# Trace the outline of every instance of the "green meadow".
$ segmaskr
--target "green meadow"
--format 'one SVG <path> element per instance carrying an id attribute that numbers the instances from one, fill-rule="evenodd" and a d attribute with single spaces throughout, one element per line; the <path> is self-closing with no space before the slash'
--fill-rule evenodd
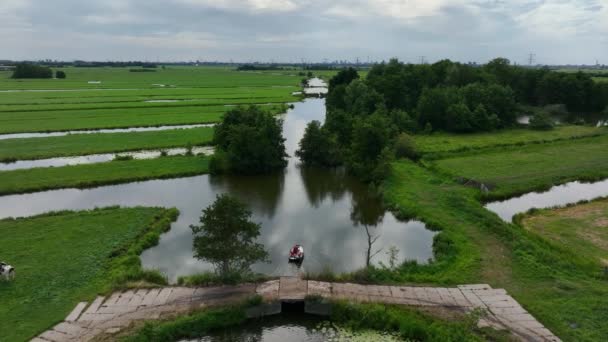
<path id="1" fill-rule="evenodd" d="M 608 177 L 608 135 L 580 139 L 559 141 L 545 144 L 532 144 L 498 149 L 461 155 L 448 156 L 444 159 L 429 161 L 430 166 L 438 171 L 457 177 L 462 177 L 486 184 L 491 190 L 486 198 L 506 198 L 527 192 L 549 188 L 553 185 L 575 180 L 598 180 Z"/>
<path id="2" fill-rule="evenodd" d="M 0 282 L 0 327 L 2 341 L 21 341 L 28 340 L 65 318 L 79 301 L 94 299 L 96 295 L 107 292 L 130 281 L 153 280 L 163 282 L 163 278 L 156 274 L 142 270 L 138 256 L 142 250 L 156 243 L 160 233 L 167 230 L 177 215 L 176 210 L 144 207 L 124 209 L 116 207 L 89 211 L 51 213 L 28 218 L 0 220 L 0 248 L 3 258 L 18 261 L 15 265 L 18 275 L 13 282 Z"/>
<path id="3" fill-rule="evenodd" d="M 103 153 L 131 151 L 147 149 L 157 149 L 177 147 L 209 145 L 213 138 L 213 127 L 195 127 L 197 128 L 171 129 L 158 131 L 140 132 L 110 133 L 71 134 L 64 136 L 20 139 L 22 138 L 0 140 L 0 161 L 24 160 L 37 159 L 65 156 L 77 156 Z"/>
<path id="4" fill-rule="evenodd" d="M 64 188 L 86 188 L 105 185 L 140 181 L 145 180 L 185 177 L 209 173 L 209 159 L 203 156 L 169 156 L 154 159 L 134 160 L 117 160 L 109 162 L 58 167 L 36 168 L 0 172 L 0 195 L 40 191 Z"/>

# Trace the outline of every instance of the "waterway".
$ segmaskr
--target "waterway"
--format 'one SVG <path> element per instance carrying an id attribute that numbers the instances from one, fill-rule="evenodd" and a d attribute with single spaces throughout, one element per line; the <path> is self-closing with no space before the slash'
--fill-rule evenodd
<path id="1" fill-rule="evenodd" d="M 313 120 L 325 120 L 325 104 L 323 99 L 307 99 L 298 103 L 282 117 L 287 152 L 290 156 L 288 167 L 283 171 L 272 175 L 247 177 L 207 175 L 167 180 L 156 180 L 86 189 L 66 189 L 0 197 L 0 217 L 16 217 L 33 215 L 55 210 L 74 210 L 115 205 L 177 207 L 181 214 L 170 231 L 162 236 L 158 245 L 145 251 L 141 257 L 144 267 L 161 270 L 174 282 L 178 276 L 212 270 L 211 265 L 195 259 L 192 250 L 193 237 L 189 226 L 197 223 L 202 209 L 210 205 L 220 193 L 230 193 L 249 205 L 253 213 L 253 220 L 262 224 L 260 240 L 269 252 L 271 262 L 254 265 L 252 270 L 273 276 L 290 275 L 296 272 L 321 272 L 327 270 L 340 273 L 358 270 L 366 265 L 368 233 L 377 239 L 371 250 L 378 253 L 372 260 L 373 264 L 388 263 L 387 250 L 394 245 L 397 249 L 399 261 L 412 260 L 424 263 L 433 258 L 432 243 L 435 232 L 428 230 L 421 221 L 399 221 L 391 212 L 386 211 L 378 197 L 365 185 L 341 171 L 302 167 L 293 155 L 308 123 Z M 287 264 L 287 251 L 295 243 L 303 244 L 307 256 L 300 270 Z"/>
<path id="2" fill-rule="evenodd" d="M 591 200 L 600 197 L 608 196 L 608 180 L 598 181 L 599 182 L 587 183 L 577 181 L 555 186 L 546 191 L 540 192 L 533 192 L 505 200 L 488 203 L 485 207 L 489 210 L 494 212 L 507 222 L 511 222 L 514 215 L 526 212 L 533 208 L 548 208 L 576 203 L 585 200 Z"/>

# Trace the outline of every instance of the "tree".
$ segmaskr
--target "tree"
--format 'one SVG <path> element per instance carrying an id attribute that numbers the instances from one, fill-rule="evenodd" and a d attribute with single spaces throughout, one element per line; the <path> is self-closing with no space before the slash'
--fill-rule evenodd
<path id="1" fill-rule="evenodd" d="M 514 68 L 510 66 L 510 61 L 505 58 L 496 58 L 486 64 L 484 68 L 491 74 L 495 76 L 497 82 L 502 85 L 507 85 L 511 84 L 512 76 L 513 78 L 513 72 Z"/>
<path id="2" fill-rule="evenodd" d="M 339 71 L 335 76 L 330 79 L 329 84 L 329 92 L 339 85 L 349 85 L 354 79 L 359 79 L 359 75 L 357 71 L 353 68 L 349 67 L 350 68 Z"/>
<path id="3" fill-rule="evenodd" d="M 452 132 L 467 133 L 473 131 L 473 127 L 471 123 L 473 115 L 467 106 L 467 105 L 461 102 L 462 103 L 456 103 L 449 106 L 446 113 L 447 120 L 447 129 Z"/>
<path id="4" fill-rule="evenodd" d="M 56 76 L 54 76 L 58 79 L 65 79 L 66 77 L 66 73 L 63 71 L 59 70 L 57 71 L 56 72 Z"/>
<path id="5" fill-rule="evenodd" d="M 348 169 L 356 176 L 365 181 L 375 181 L 386 171 L 386 167 L 390 161 L 390 151 L 385 148 L 392 147 L 392 143 L 395 133 L 390 124 L 389 120 L 378 113 L 362 118 L 357 118 L 353 126 L 352 141 L 347 162 Z"/>
<path id="6" fill-rule="evenodd" d="M 215 173 L 222 173 L 229 172 L 241 174 L 256 174 L 267 173 L 287 166 L 285 147 L 282 132 L 282 121 L 276 119 L 270 114 L 255 106 L 239 107 L 226 113 L 221 123 L 215 126 L 214 141 L 217 147 L 217 151 L 210 163 L 210 172 Z"/>
<path id="7" fill-rule="evenodd" d="M 346 88 L 344 98 L 345 110 L 354 117 L 359 116 L 365 116 L 374 113 L 377 108 L 385 106 L 382 97 L 374 90 L 369 88 L 363 80 L 353 80 Z"/>
<path id="8" fill-rule="evenodd" d="M 299 148 L 295 153 L 298 158 L 304 163 L 309 165 L 332 166 L 337 166 L 340 162 L 338 147 L 335 139 L 327 130 L 322 128 L 320 122 L 315 120 L 309 123 L 307 126 L 303 137 L 299 144 Z"/>
<path id="9" fill-rule="evenodd" d="M 245 272 L 250 272 L 250 268 L 254 263 L 268 261 L 268 254 L 263 245 L 255 242 L 260 234 L 261 226 L 251 221 L 252 212 L 244 204 L 229 195 L 217 195 L 215 202 L 203 211 L 199 226 L 190 225 L 194 236 L 193 249 L 195 258 L 209 262 L 214 266 L 216 273 L 224 279 L 240 275 Z"/>
<path id="10" fill-rule="evenodd" d="M 395 153 L 396 157 L 400 158 L 404 158 L 415 159 L 418 157 L 418 153 L 416 147 L 413 137 L 406 133 L 401 133 L 397 138 L 395 145 Z"/>
<path id="11" fill-rule="evenodd" d="M 53 73 L 51 69 L 47 67 L 25 63 L 19 63 L 16 67 L 12 76 L 13 79 L 41 78 L 53 78 Z"/>
<path id="12" fill-rule="evenodd" d="M 550 114 L 544 111 L 541 111 L 533 116 L 530 120 L 530 128 L 537 130 L 550 130 L 554 128 L 554 123 L 553 119 Z"/>

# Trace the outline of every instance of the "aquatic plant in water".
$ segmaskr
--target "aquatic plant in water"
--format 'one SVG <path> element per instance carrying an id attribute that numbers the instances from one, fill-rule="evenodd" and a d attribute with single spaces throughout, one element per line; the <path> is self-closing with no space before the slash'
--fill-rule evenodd
<path id="1" fill-rule="evenodd" d="M 377 341 L 390 342 L 402 342 L 408 340 L 404 340 L 400 337 L 398 332 L 392 332 L 369 330 L 356 330 L 346 327 L 344 327 L 328 321 L 323 321 L 316 325 L 311 332 L 322 335 L 322 336 L 325 341 L 338 342 L 371 342 Z"/>

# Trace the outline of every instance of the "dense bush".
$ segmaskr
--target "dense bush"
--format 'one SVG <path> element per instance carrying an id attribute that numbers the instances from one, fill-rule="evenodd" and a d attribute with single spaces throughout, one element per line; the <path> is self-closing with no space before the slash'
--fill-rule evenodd
<path id="1" fill-rule="evenodd" d="M 412 136 L 406 133 L 401 133 L 397 138 L 395 145 L 395 153 L 396 157 L 400 158 L 404 158 L 415 159 L 418 157 L 418 151 L 417 153 L 415 142 Z"/>
<path id="2" fill-rule="evenodd" d="M 40 78 L 53 78 L 53 72 L 50 68 L 42 66 L 25 63 L 22 63 L 17 65 L 13 73 L 12 78 L 15 79 Z"/>
<path id="3" fill-rule="evenodd" d="M 64 71 L 58 70 L 55 75 L 57 76 L 54 76 L 58 79 L 65 79 L 66 77 L 66 73 Z"/>
<path id="4" fill-rule="evenodd" d="M 241 174 L 257 174 L 266 173 L 286 167 L 287 163 L 282 128 L 282 121 L 278 120 L 268 113 L 255 106 L 239 107 L 226 113 L 222 122 L 215 126 L 214 141 L 216 148 L 216 152 L 211 161 L 210 166 L 211 173 L 224 173 L 229 172 Z"/>
<path id="5" fill-rule="evenodd" d="M 534 115 L 530 120 L 529 125 L 531 129 L 542 130 L 549 130 L 554 128 L 554 122 L 552 116 L 548 113 L 544 111 L 541 111 Z"/>

